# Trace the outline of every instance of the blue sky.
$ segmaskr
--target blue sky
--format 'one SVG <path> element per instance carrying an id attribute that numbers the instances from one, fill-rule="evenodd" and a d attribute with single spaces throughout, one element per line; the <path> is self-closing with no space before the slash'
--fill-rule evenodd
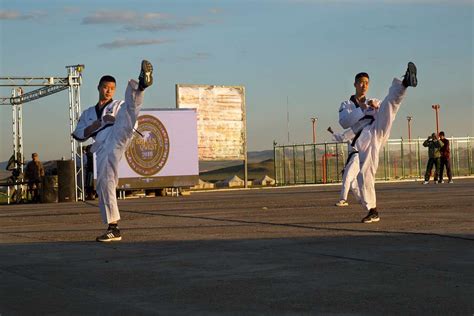
<path id="1" fill-rule="evenodd" d="M 157 70 L 157 83 L 146 93 L 145 108 L 175 108 L 175 83 L 230 85 L 245 85 L 246 93 L 249 150 L 271 149 L 273 140 L 281 144 L 287 143 L 286 109 L 288 96 L 290 117 L 290 143 L 308 143 L 312 141 L 311 116 L 318 116 L 317 133 L 318 141 L 330 140 L 326 129 L 329 125 L 338 130 L 337 116 L 339 104 L 353 93 L 353 77 L 357 72 L 366 71 L 371 75 L 370 96 L 383 99 L 393 77 L 403 75 L 407 61 L 415 61 L 419 71 L 419 87 L 409 91 L 392 130 L 391 138 L 407 137 L 407 115 L 413 116 L 412 137 L 425 137 L 435 130 L 435 115 L 430 105 L 441 103 L 440 126 L 450 136 L 474 136 L 473 129 L 473 13 L 473 0 L 271 0 L 249 1 L 244 0 L 106 1 L 10 1 L 0 0 L 0 76 L 66 76 L 65 65 L 85 63 L 84 80 L 81 95 L 83 109 L 97 102 L 97 82 L 102 74 L 111 74 L 118 79 L 117 99 L 122 97 L 127 79 L 137 77 L 141 58 L 150 59 Z M 33 152 L 39 152 L 43 161 L 69 155 L 68 93 L 62 92 L 24 105 L 24 149 L 26 158 Z M 0 161 L 8 159 L 12 151 L 10 106 L 0 106 Z M 0 96 L 9 96 L 10 89 L 0 88 Z"/>

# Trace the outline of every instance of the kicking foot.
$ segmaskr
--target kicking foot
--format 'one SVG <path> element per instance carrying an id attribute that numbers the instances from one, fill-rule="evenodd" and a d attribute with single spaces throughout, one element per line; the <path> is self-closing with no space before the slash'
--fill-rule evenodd
<path id="1" fill-rule="evenodd" d="M 139 78 L 139 88 L 142 92 L 144 90 L 153 84 L 153 75 L 152 77 L 153 68 L 152 64 L 148 61 L 147 60 L 143 60 L 141 66 L 141 70 L 138 80 Z"/>
<path id="2" fill-rule="evenodd" d="M 335 205 L 336 206 L 342 207 L 347 206 L 349 205 L 346 200 L 342 200 L 338 201 Z"/>
<path id="3" fill-rule="evenodd" d="M 120 232 L 121 231 L 117 228 L 111 229 L 110 228 L 102 235 L 97 237 L 96 240 L 98 242 L 103 242 L 120 241 L 122 238 Z"/>
<path id="4" fill-rule="evenodd" d="M 410 87 L 416 87 L 417 85 L 417 69 L 414 63 L 413 62 L 409 62 L 407 68 L 402 84 L 406 87 L 412 86 Z"/>
<path id="5" fill-rule="evenodd" d="M 380 221 L 380 216 L 379 218 L 378 213 L 376 209 L 374 208 L 372 209 L 370 209 L 368 215 L 362 219 L 361 223 L 369 223 L 376 222 Z"/>

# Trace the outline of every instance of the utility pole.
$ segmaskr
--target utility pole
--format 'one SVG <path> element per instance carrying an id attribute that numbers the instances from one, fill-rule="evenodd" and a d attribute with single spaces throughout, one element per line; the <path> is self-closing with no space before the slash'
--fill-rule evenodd
<path id="1" fill-rule="evenodd" d="M 407 116 L 408 128 L 408 140 L 411 141 L 411 120 L 414 118 L 411 116 Z"/>
<path id="2" fill-rule="evenodd" d="M 318 117 L 313 117 L 311 118 L 312 124 L 313 140 L 313 144 L 317 143 L 316 142 L 316 123 L 318 119 Z"/>
<path id="3" fill-rule="evenodd" d="M 439 134 L 439 113 L 440 105 L 438 104 L 434 104 L 433 106 L 432 104 L 432 109 L 435 110 L 436 116 L 436 130 L 438 136 Z"/>
<path id="4" fill-rule="evenodd" d="M 287 108 L 287 143 L 290 144 L 290 129 L 289 131 L 290 126 L 289 109 L 289 99 L 287 95 L 287 102 L 286 106 L 287 104 L 286 110 Z"/>

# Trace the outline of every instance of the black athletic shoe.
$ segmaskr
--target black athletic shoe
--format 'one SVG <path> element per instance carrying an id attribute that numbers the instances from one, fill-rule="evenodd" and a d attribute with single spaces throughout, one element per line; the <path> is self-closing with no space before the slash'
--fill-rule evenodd
<path id="1" fill-rule="evenodd" d="M 381 219 L 380 218 L 378 215 L 378 211 L 377 213 L 376 209 L 370 209 L 368 215 L 362 219 L 362 223 L 368 223 L 377 222 Z"/>
<path id="2" fill-rule="evenodd" d="M 139 77 L 139 87 L 142 91 L 143 90 L 147 88 L 153 84 L 153 75 L 152 77 L 153 68 L 152 64 L 148 61 L 147 60 L 143 60 L 141 66 L 141 71 Z"/>
<path id="3" fill-rule="evenodd" d="M 117 229 L 109 229 L 102 235 L 97 237 L 96 240 L 98 242 L 103 242 L 120 241 L 122 238 L 120 232 L 120 230 L 116 228 Z"/>
<path id="4" fill-rule="evenodd" d="M 417 85 L 417 69 L 414 63 L 409 61 L 406 72 L 404 76 L 403 83 L 404 86 L 407 87 L 411 86 L 412 87 L 416 87 Z"/>

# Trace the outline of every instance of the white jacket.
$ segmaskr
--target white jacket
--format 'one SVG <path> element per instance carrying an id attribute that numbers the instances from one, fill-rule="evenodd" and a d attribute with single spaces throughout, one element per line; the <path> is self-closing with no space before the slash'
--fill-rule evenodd
<path id="1" fill-rule="evenodd" d="M 350 100 L 342 101 L 339 111 L 339 123 L 343 129 L 351 128 L 354 133 L 358 133 L 362 128 L 371 123 L 371 119 L 362 119 L 367 116 L 371 116 L 375 118 L 377 111 L 378 110 L 371 107 L 369 107 L 365 110 L 358 106 Z M 366 103 L 371 100 L 375 103 L 380 103 L 380 101 L 376 99 L 367 99 Z"/>
<path id="2" fill-rule="evenodd" d="M 98 119 L 95 108 L 95 106 L 91 106 L 84 111 L 81 115 L 78 123 L 73 133 L 73 137 L 77 140 L 82 142 L 86 141 L 91 136 L 95 141 L 102 142 L 105 138 L 104 133 L 101 133 L 106 127 L 112 124 L 105 124 L 102 120 L 102 125 L 88 137 L 85 137 L 84 134 L 85 129 Z M 103 116 L 107 115 L 116 116 L 120 108 L 124 101 L 118 100 L 114 100 L 108 104 L 104 110 L 103 109 L 101 120 Z"/>

